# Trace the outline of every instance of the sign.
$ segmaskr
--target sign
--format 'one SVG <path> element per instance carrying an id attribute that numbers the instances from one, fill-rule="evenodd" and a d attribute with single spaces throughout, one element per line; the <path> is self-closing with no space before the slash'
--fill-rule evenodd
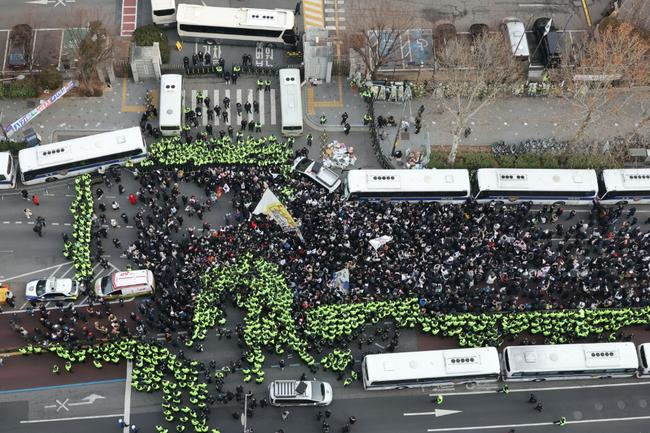
<path id="1" fill-rule="evenodd" d="M 272 218 L 285 232 L 290 231 L 298 231 L 298 225 L 289 212 L 270 189 L 266 189 L 260 201 L 254 210 L 252 214 L 263 214 Z"/>
<path id="2" fill-rule="evenodd" d="M 339 271 L 332 273 L 331 286 L 336 289 L 337 293 L 344 294 L 349 294 L 350 287 L 349 280 L 350 276 L 349 275 L 349 269 L 345 268 Z"/>
<path id="3" fill-rule="evenodd" d="M 374 249 L 377 250 L 387 243 L 394 239 L 390 236 L 385 235 L 380 237 L 372 239 L 369 242 Z"/>
<path id="4" fill-rule="evenodd" d="M 10 136 L 25 126 L 29 122 L 59 99 L 75 86 L 74 82 L 71 81 L 67 83 L 60 89 L 49 97 L 49 99 L 42 101 L 40 105 L 36 107 L 28 113 L 17 120 L 5 128 L 6 135 Z"/>

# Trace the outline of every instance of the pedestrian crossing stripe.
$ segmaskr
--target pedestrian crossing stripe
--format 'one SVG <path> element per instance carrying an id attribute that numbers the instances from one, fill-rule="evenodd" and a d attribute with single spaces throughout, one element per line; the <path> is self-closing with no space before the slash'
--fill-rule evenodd
<path id="1" fill-rule="evenodd" d="M 312 27 L 319 28 L 323 28 L 325 24 L 324 23 L 324 9 L 322 0 L 303 0 L 303 16 L 304 26 L 305 30 Z"/>
<path id="2" fill-rule="evenodd" d="M 207 88 L 200 91 L 204 97 L 209 96 L 211 100 L 210 106 L 213 110 L 216 105 L 221 106 L 221 113 L 219 117 L 214 113 L 213 122 L 208 121 L 207 109 L 203 103 L 203 114 L 199 122 L 204 128 L 210 122 L 214 126 L 227 125 L 240 126 L 244 116 L 249 123 L 257 120 L 263 127 L 265 124 L 265 99 L 269 98 L 270 125 L 277 125 L 277 117 L 276 88 L 269 91 L 264 90 L 236 88 L 234 94 L 234 101 L 231 95 L 231 89 L 227 88 L 222 92 L 218 89 L 214 89 L 211 95 Z M 191 91 L 191 99 L 186 101 L 188 107 L 196 109 L 196 97 L 199 91 L 193 88 Z M 228 109 L 224 109 L 222 100 L 225 96 L 231 99 Z M 253 106 L 256 96 L 259 104 L 259 113 L 255 113 Z M 238 115 L 236 109 L 236 103 L 240 103 L 242 107 L 242 116 Z M 245 107 L 246 102 L 251 103 L 251 112 L 247 113 Z M 223 112 L 227 112 L 228 114 L 226 123 L 223 120 Z M 236 115 L 236 119 L 232 118 Z"/>

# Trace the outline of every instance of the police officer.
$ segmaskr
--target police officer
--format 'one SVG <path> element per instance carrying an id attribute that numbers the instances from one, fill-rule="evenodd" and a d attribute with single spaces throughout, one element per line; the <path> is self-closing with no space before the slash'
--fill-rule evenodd
<path id="1" fill-rule="evenodd" d="M 349 117 L 347 112 L 344 112 L 341 116 L 341 123 L 339 124 L 344 125 L 347 121 L 348 117 Z"/>

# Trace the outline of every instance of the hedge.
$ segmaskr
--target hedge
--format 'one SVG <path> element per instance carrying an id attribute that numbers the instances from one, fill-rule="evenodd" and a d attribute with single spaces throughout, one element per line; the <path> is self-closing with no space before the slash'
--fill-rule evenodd
<path id="1" fill-rule="evenodd" d="M 146 26 L 140 27 L 135 30 L 133 34 L 133 40 L 137 46 L 153 46 L 153 42 L 159 42 L 160 53 L 162 62 L 165 63 L 169 62 L 170 56 L 170 48 L 167 36 L 156 25 L 152 24 Z"/>
<path id="2" fill-rule="evenodd" d="M 29 147 L 26 142 L 22 141 L 15 142 L 11 141 L 0 141 L 0 152 L 4 152 L 8 151 L 12 153 L 13 155 L 17 155 L 18 151 L 23 149 Z"/>
<path id="3" fill-rule="evenodd" d="M 26 77 L 24 80 L 14 80 L 0 84 L 0 98 L 34 98 L 38 96 L 39 92 L 38 85 L 34 79 L 30 77 Z"/>

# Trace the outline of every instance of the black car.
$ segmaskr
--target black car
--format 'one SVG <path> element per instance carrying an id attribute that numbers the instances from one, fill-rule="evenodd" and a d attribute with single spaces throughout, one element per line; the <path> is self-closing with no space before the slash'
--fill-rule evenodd
<path id="1" fill-rule="evenodd" d="M 547 68 L 551 68 L 559 66 L 561 63 L 561 52 L 560 35 L 557 31 L 557 28 L 553 25 L 552 20 L 548 32 L 545 31 L 550 18 L 538 18 L 534 24 L 534 31 L 538 45 L 538 52 L 540 52 L 542 64 Z"/>
<path id="2" fill-rule="evenodd" d="M 29 68 L 31 47 L 32 43 L 32 28 L 26 24 L 20 24 L 13 27 L 10 33 L 9 38 L 8 63 L 9 68 L 17 70 Z"/>

